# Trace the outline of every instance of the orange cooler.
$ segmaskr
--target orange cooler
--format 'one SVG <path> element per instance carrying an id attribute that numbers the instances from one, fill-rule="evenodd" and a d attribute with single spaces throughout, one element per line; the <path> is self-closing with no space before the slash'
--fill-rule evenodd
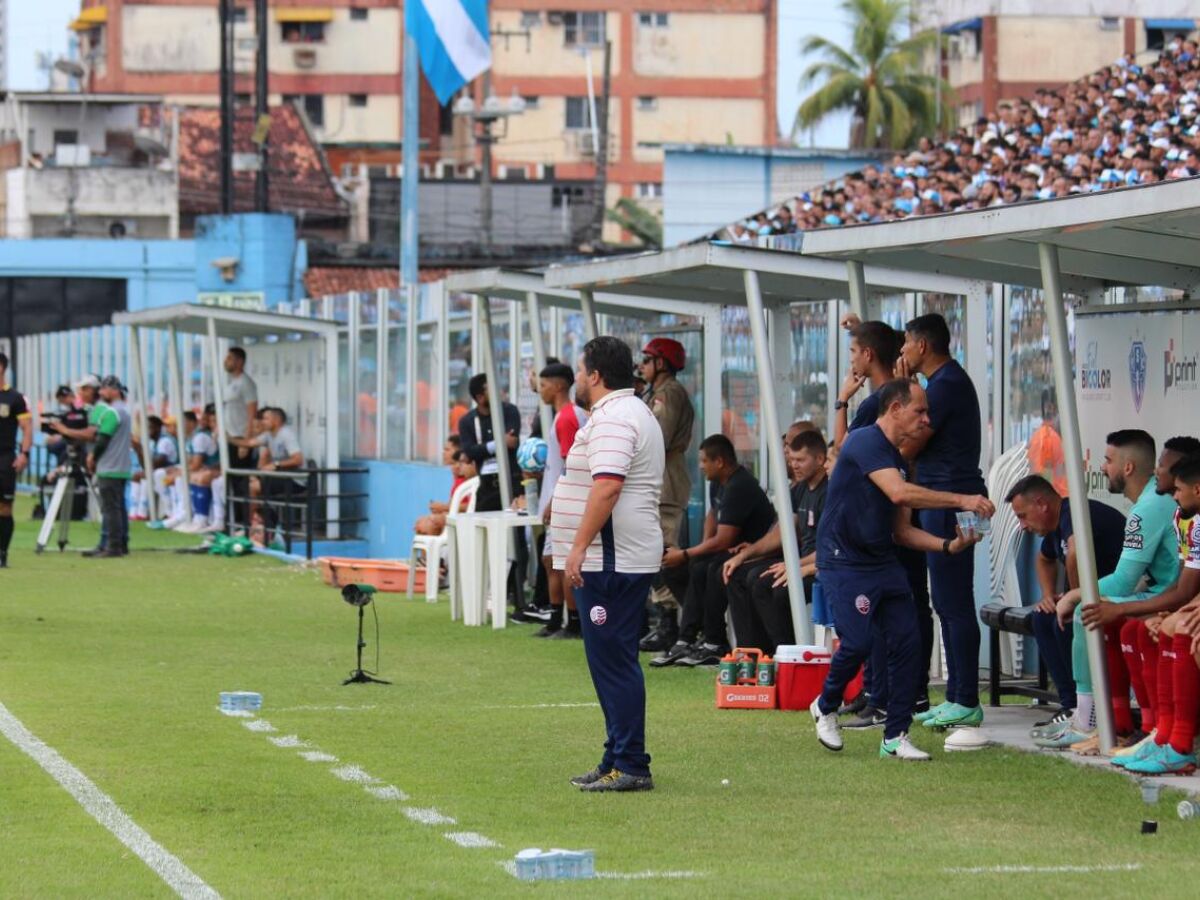
<path id="1" fill-rule="evenodd" d="M 807 710 L 821 691 L 830 667 L 831 651 L 820 645 L 779 645 L 775 656 L 778 708 L 785 710 Z"/>

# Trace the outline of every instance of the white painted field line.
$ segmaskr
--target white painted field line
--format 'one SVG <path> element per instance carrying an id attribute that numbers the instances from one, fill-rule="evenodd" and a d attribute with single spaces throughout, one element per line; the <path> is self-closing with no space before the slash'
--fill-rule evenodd
<path id="1" fill-rule="evenodd" d="M 255 719 L 242 722 L 242 726 L 253 732 L 268 733 L 276 731 L 275 727 L 266 720 L 260 719 Z"/>
<path id="2" fill-rule="evenodd" d="M 665 870 L 663 871 L 646 871 L 629 873 L 597 871 L 593 877 L 597 879 L 616 880 L 655 880 L 660 879 L 677 880 L 707 877 L 705 872 L 685 870 Z M 498 863 L 506 871 L 515 878 L 518 877 L 516 864 L 515 860 L 503 860 Z"/>
<path id="3" fill-rule="evenodd" d="M 333 775 L 342 780 L 354 783 L 363 784 L 378 784 L 379 780 L 358 766 L 350 765 L 344 765 L 330 770 Z"/>
<path id="4" fill-rule="evenodd" d="M 548 703 L 517 705 L 483 706 L 482 709 L 497 710 L 503 709 L 507 710 L 520 709 L 562 709 L 585 708 L 599 708 L 600 704 L 597 702 L 581 702 L 577 703 Z"/>
<path id="5" fill-rule="evenodd" d="M 267 738 L 271 743 L 278 747 L 285 748 L 299 748 L 306 747 L 307 743 L 302 740 L 295 734 Z"/>
<path id="6" fill-rule="evenodd" d="M 72 796 L 84 810 L 134 853 L 180 897 L 213 900 L 221 896 L 182 862 L 154 840 L 89 779 L 83 773 L 28 730 L 4 705 L 0 702 L 0 732 L 15 746 L 31 758 Z"/>
<path id="7" fill-rule="evenodd" d="M 947 874 L 1056 874 L 1060 873 L 1071 874 L 1081 874 L 1111 872 L 1129 872 L 1142 870 L 1142 863 L 1130 863 L 1129 864 L 1093 865 L 1065 865 L 1043 866 L 1021 865 L 1004 865 L 977 867 L 946 868 L 941 871 Z"/>
<path id="8" fill-rule="evenodd" d="M 498 843 L 487 837 L 475 832 L 447 832 L 444 836 L 449 840 L 461 847 L 472 849 L 481 849 L 496 848 L 500 846 Z"/>
<path id="9" fill-rule="evenodd" d="M 434 808 L 404 807 L 403 812 L 407 818 L 418 824 L 434 826 L 439 825 L 453 825 L 457 824 L 455 819 L 442 813 Z"/>
<path id="10" fill-rule="evenodd" d="M 319 750 L 299 752 L 299 756 L 307 761 L 319 763 L 330 762 L 338 762 L 337 757 Z"/>
<path id="11" fill-rule="evenodd" d="M 367 793 L 381 800 L 390 801 L 406 801 L 410 798 L 404 791 L 392 785 L 369 785 L 365 787 Z"/>

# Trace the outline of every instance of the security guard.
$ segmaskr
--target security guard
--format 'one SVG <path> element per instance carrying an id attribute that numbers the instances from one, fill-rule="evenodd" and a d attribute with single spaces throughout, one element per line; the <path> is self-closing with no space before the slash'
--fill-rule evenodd
<path id="1" fill-rule="evenodd" d="M 676 340 L 661 337 L 651 340 L 644 348 L 639 372 L 648 385 L 643 396 L 662 430 L 666 457 L 664 479 L 660 499 L 660 511 L 664 548 L 679 547 L 680 532 L 691 491 L 691 480 L 686 466 L 685 455 L 691 444 L 695 413 L 690 396 L 676 376 L 687 364 L 684 346 Z M 671 648 L 678 636 L 677 612 L 680 600 L 665 584 L 657 580 L 651 594 L 659 610 L 659 626 L 640 642 L 641 651 L 659 651 Z"/>
<path id="2" fill-rule="evenodd" d="M 28 463 L 32 440 L 31 416 L 23 396 L 18 392 L 8 387 L 6 379 L 9 358 L 0 352 L 0 568 L 6 568 L 8 551 L 14 529 L 13 510 L 17 475 L 24 470 Z M 21 447 L 17 450 L 17 433 L 19 427 L 22 433 Z"/>

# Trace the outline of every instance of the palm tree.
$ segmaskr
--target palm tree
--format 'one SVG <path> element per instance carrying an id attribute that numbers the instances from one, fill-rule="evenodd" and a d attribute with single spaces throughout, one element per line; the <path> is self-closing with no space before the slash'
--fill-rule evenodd
<path id="1" fill-rule="evenodd" d="M 900 27 L 906 20 L 909 8 L 905 0 L 844 0 L 842 6 L 853 22 L 853 37 L 848 50 L 822 37 L 810 36 L 804 43 L 801 52 L 822 57 L 805 70 L 800 81 L 802 90 L 820 82 L 822 86 L 806 98 L 797 111 L 792 137 L 837 110 L 852 110 L 850 145 L 854 148 L 904 147 L 921 135 L 932 135 L 938 125 L 939 77 L 921 71 L 925 52 L 938 47 L 939 35 L 932 31 L 901 39 Z M 946 121 L 950 90 L 944 82 L 940 85 L 941 121 Z"/>

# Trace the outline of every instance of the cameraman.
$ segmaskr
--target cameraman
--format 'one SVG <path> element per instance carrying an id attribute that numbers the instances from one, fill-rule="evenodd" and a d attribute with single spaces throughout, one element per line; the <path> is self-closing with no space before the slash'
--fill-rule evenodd
<path id="1" fill-rule="evenodd" d="M 56 409 L 53 415 L 57 417 L 62 417 L 75 411 L 75 394 L 68 385 L 60 385 L 55 392 Z M 63 465 L 68 453 L 68 442 L 63 436 L 52 432 L 45 440 L 45 446 L 53 458 L 55 467 Z"/>
<path id="2" fill-rule="evenodd" d="M 12 504 L 15 498 L 16 478 L 27 466 L 32 442 L 31 416 L 23 396 L 7 386 L 8 357 L 0 352 L 0 568 L 6 568 L 8 551 L 14 528 Z M 20 449 L 16 451 L 18 427 L 22 434 Z"/>
<path id="3" fill-rule="evenodd" d="M 68 439 L 93 443 L 87 458 L 87 470 L 96 475 L 96 484 L 101 503 L 102 533 L 106 538 L 94 551 L 86 551 L 83 555 L 95 558 L 115 558 L 128 554 L 128 512 L 125 505 L 125 487 L 131 476 L 132 431 L 130 414 L 121 400 L 124 388 L 116 375 L 108 375 L 99 384 L 99 400 L 91 410 L 87 428 L 73 429 L 56 422 L 53 428 Z M 81 397 L 86 404 L 88 398 L 83 386 L 94 380 L 92 375 L 81 387 Z"/>

